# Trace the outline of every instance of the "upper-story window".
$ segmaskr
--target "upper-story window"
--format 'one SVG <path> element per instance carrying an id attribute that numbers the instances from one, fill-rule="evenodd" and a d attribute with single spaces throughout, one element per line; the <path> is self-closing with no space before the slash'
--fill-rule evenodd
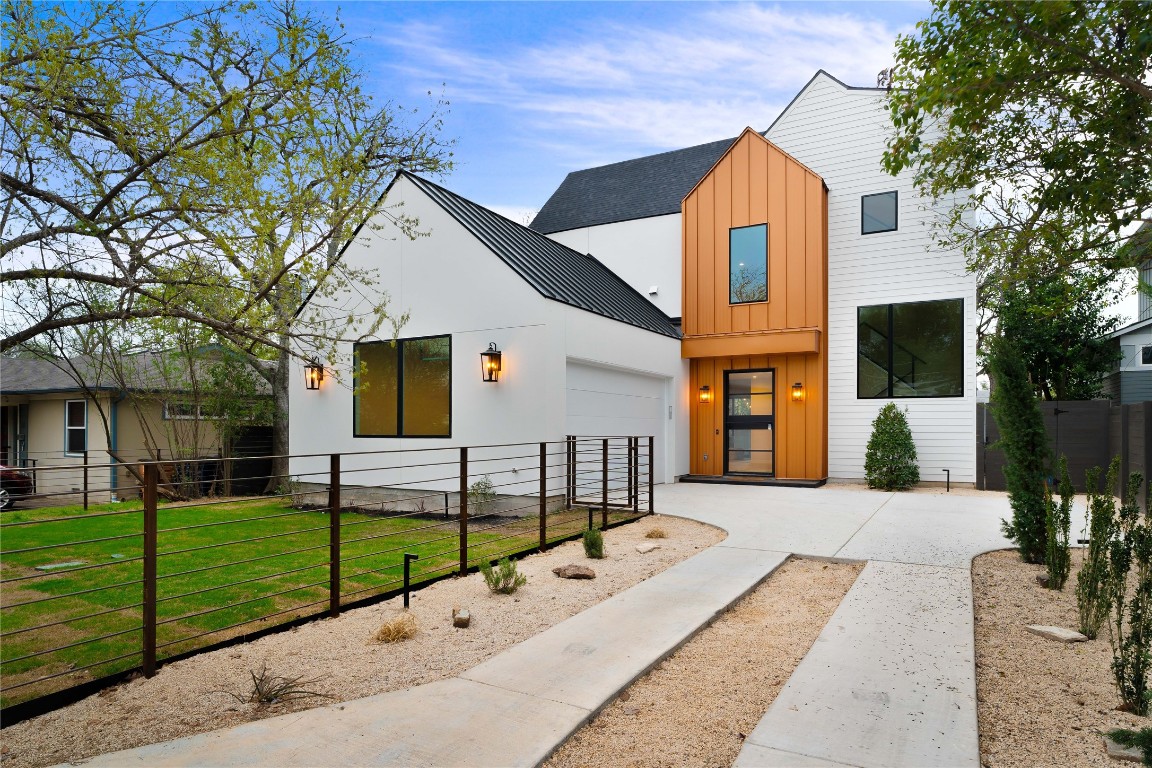
<path id="1" fill-rule="evenodd" d="M 964 312 L 962 298 L 948 300 L 862 306 L 858 308 L 858 398 L 955 397 L 964 395 Z"/>
<path id="2" fill-rule="evenodd" d="M 362 343 L 354 345 L 354 360 L 357 382 L 354 398 L 354 436 L 362 437 L 451 437 L 451 336 L 438 336 L 383 342 Z"/>
<path id="3" fill-rule="evenodd" d="M 862 196 L 861 219 L 861 234 L 870 234 L 893 231 L 897 230 L 898 220 L 897 210 L 898 206 L 898 195 L 896 191 Z"/>
<path id="4" fill-rule="evenodd" d="M 65 402 L 65 454 L 74 455 L 83 454 L 87 447 L 87 404 L 85 400 L 70 400 Z"/>
<path id="5" fill-rule="evenodd" d="M 767 301 L 768 293 L 767 252 L 767 224 L 755 225 L 730 229 L 730 303 L 735 304 Z"/>

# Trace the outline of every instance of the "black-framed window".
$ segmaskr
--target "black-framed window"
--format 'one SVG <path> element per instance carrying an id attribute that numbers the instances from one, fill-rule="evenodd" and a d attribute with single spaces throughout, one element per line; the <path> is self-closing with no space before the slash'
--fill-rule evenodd
<path id="1" fill-rule="evenodd" d="M 961 397 L 964 393 L 964 308 L 962 299 L 858 306 L 858 398 Z"/>
<path id="2" fill-rule="evenodd" d="M 83 400 L 67 400 L 65 404 L 65 454 L 77 455 L 82 454 L 87 448 L 87 402 Z"/>
<path id="3" fill-rule="evenodd" d="M 768 295 L 767 251 L 767 224 L 755 225 L 730 229 L 730 303 L 735 304 L 767 301 Z"/>
<path id="4" fill-rule="evenodd" d="M 382 342 L 369 342 L 354 345 L 354 362 L 356 374 L 354 401 L 354 437 L 451 437 L 451 336 L 434 336 Z"/>
<path id="5" fill-rule="evenodd" d="M 898 227 L 898 191 L 891 191 L 877 194 L 864 195 L 861 199 L 861 235 L 895 231 Z"/>
<path id="6" fill-rule="evenodd" d="M 1152 345 L 1145 345 L 1141 347 L 1140 365 L 1152 365 Z"/>

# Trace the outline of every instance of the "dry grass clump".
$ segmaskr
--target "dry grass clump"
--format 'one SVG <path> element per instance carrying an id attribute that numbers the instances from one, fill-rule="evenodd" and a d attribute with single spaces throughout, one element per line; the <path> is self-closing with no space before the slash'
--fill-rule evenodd
<path id="1" fill-rule="evenodd" d="M 666 532 L 661 527 L 653 527 L 646 532 L 645 537 L 651 539 L 662 539 L 667 538 Z"/>
<path id="2" fill-rule="evenodd" d="M 401 641 L 412 638 L 416 634 L 418 626 L 414 616 L 406 611 L 394 616 L 386 621 L 375 633 L 375 640 L 379 642 L 390 643 Z"/>
<path id="3" fill-rule="evenodd" d="M 243 697 L 227 692 L 240 703 L 251 703 L 261 707 L 266 707 L 279 703 L 307 697 L 333 698 L 326 694 L 308 689 L 307 686 L 320 682 L 320 678 L 307 679 L 303 676 L 285 677 L 270 673 L 265 663 L 259 673 L 253 670 L 249 671 L 252 681 L 252 687 L 248 695 Z"/>

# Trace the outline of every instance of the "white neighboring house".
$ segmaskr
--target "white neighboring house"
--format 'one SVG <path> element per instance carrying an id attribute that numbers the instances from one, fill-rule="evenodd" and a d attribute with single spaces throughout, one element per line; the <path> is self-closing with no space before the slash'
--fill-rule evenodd
<path id="1" fill-rule="evenodd" d="M 384 339 L 342 346 L 341 356 L 364 364 L 365 380 L 354 393 L 349 369 L 338 383 L 327 377 L 318 392 L 304 389 L 302 371 L 292 377 L 290 443 L 292 454 L 407 450 L 563 440 L 565 435 L 655 435 L 654 482 L 666 482 L 685 471 L 676 438 L 684 432 L 684 364 L 679 357 L 679 332 L 669 318 L 599 262 L 412 174 L 400 173 L 387 191 L 389 203 L 399 203 L 429 236 L 410 239 L 389 222 L 348 245 L 341 258 L 354 267 L 378 269 L 378 286 L 397 313 L 411 313 L 397 343 Z M 373 470 L 347 475 L 348 485 L 420 484 L 430 473 L 426 470 Z M 325 457 L 292 459 L 291 473 L 303 480 L 323 482 L 329 465 Z M 492 342 L 502 353 L 502 372 L 496 384 L 482 381 L 480 355 Z M 379 456 L 347 456 L 342 470 L 388 466 Z M 378 302 L 382 296 L 369 290 L 356 301 Z"/>

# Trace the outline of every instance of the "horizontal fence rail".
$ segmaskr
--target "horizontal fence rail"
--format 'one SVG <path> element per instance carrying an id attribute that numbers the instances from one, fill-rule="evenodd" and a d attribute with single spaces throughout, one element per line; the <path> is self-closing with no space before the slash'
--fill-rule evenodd
<path id="1" fill-rule="evenodd" d="M 258 478 L 278 492 L 259 496 L 206 495 L 190 500 L 179 490 L 186 480 L 172 474 L 170 461 L 137 462 L 138 498 L 109 485 L 86 484 L 86 496 L 115 492 L 119 502 L 99 504 L 73 494 L 37 499 L 38 507 L 21 506 L 0 513 L 0 670 L 4 721 L 8 723 L 66 702 L 138 670 L 148 677 L 165 661 L 316 618 L 339 615 L 342 609 L 402 593 L 408 586 L 468 572 L 484 562 L 541 550 L 593 527 L 606 528 L 652 513 L 654 440 L 651 436 L 569 437 L 561 441 L 439 449 L 288 456 L 291 476 Z M 22 471 L 39 475 L 78 468 L 73 464 L 26 467 Z M 109 478 L 106 462 L 81 466 L 87 476 Z"/>

